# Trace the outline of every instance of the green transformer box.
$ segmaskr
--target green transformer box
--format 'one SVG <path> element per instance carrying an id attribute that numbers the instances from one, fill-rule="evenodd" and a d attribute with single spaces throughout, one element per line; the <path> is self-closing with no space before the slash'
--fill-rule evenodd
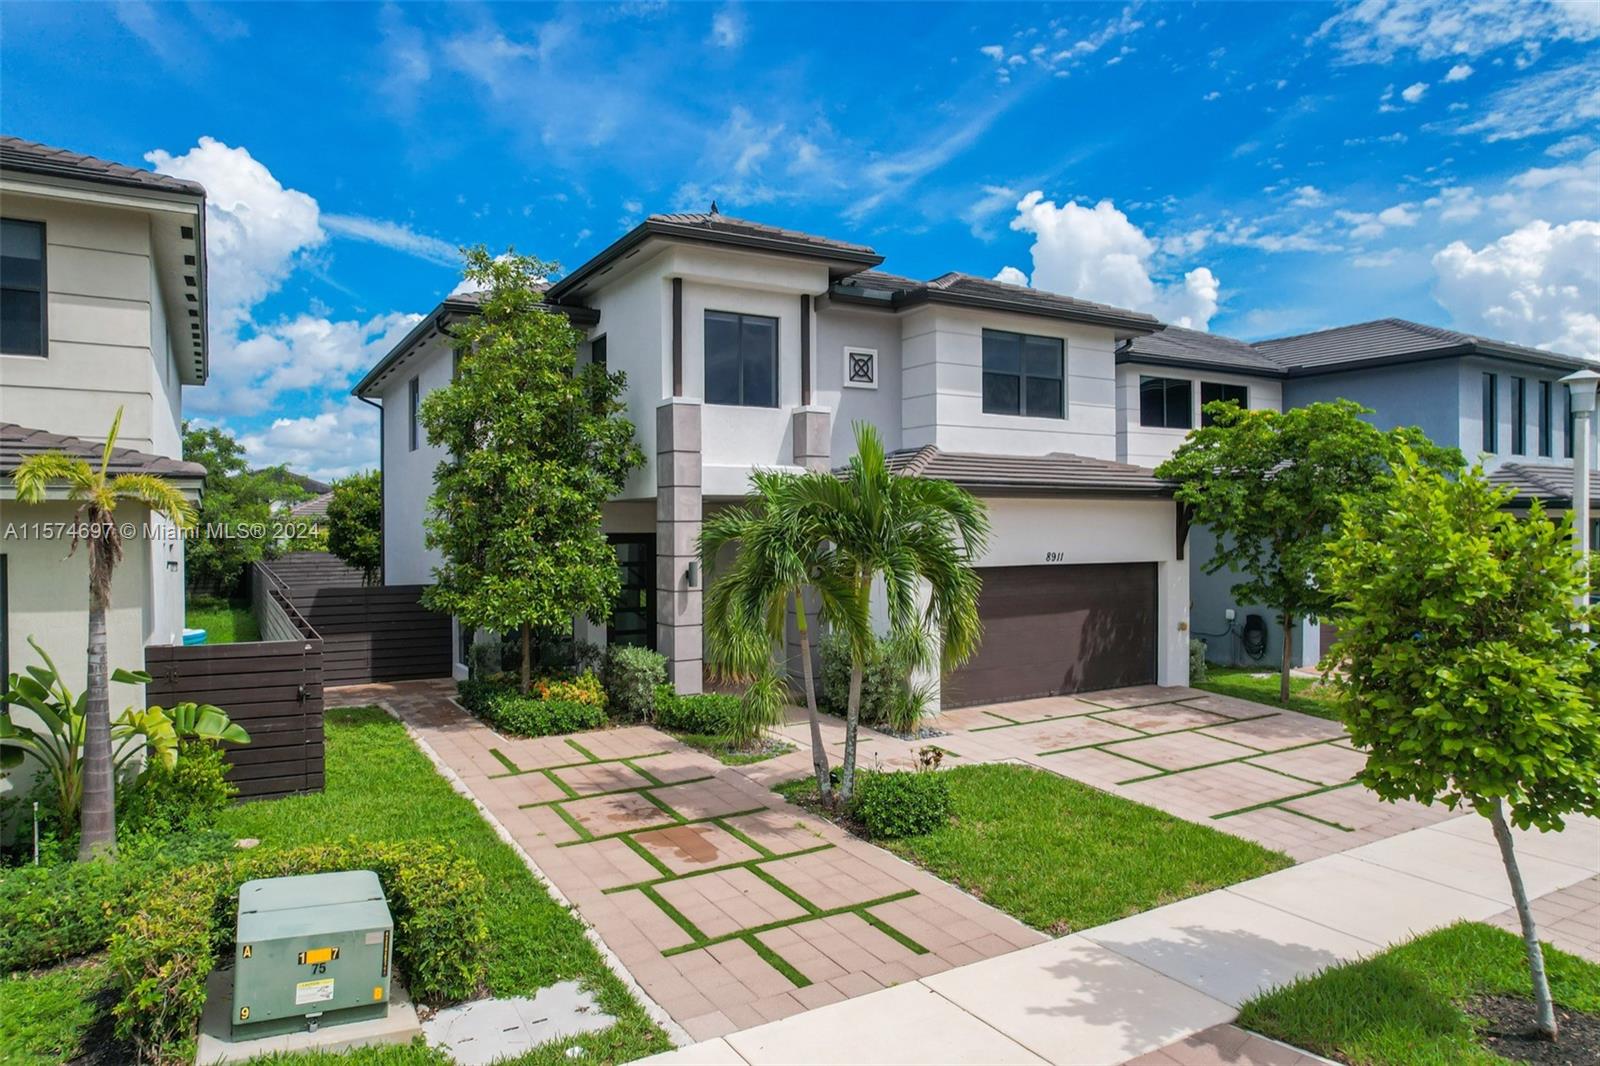
<path id="1" fill-rule="evenodd" d="M 378 877 L 372 871 L 349 871 L 248 881 L 240 887 L 232 1007 L 232 1037 L 237 1040 L 317 1029 L 323 1026 L 385 1017 L 389 1008 L 393 922 Z"/>

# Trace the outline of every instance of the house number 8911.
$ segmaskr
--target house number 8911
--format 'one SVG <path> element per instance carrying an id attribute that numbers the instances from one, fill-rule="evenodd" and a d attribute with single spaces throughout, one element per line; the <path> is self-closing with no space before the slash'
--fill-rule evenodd
<path id="1" fill-rule="evenodd" d="M 1046 551 L 1044 561 L 1047 563 L 1056 563 L 1065 561 L 1065 555 L 1064 551 Z"/>

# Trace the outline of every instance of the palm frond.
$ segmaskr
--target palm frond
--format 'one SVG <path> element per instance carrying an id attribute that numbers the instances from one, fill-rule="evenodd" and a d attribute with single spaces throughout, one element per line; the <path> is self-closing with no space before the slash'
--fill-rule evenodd
<path id="1" fill-rule="evenodd" d="M 194 507 L 174 484 L 157 475 L 136 473 L 116 476 L 109 483 L 110 493 L 115 500 L 130 500 L 141 503 L 150 509 L 167 517 L 181 530 L 192 528 L 197 520 Z"/>
<path id="2" fill-rule="evenodd" d="M 112 424 L 103 448 L 101 465 L 99 473 L 102 482 L 106 479 L 108 473 L 110 459 L 115 446 L 115 442 L 120 430 L 120 426 L 124 413 L 124 406 L 119 406 L 114 416 Z"/>
<path id="3" fill-rule="evenodd" d="M 84 459 L 57 452 L 47 452 L 25 457 L 19 464 L 12 475 L 19 503 L 42 503 L 50 482 L 66 481 L 73 499 L 81 499 L 90 493 L 96 480 L 93 470 Z"/>

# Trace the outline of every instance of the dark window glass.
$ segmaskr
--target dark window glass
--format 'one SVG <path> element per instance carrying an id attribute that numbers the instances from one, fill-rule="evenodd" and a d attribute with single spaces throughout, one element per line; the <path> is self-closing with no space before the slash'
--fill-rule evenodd
<path id="1" fill-rule="evenodd" d="M 1232 402 L 1242 409 L 1248 409 L 1248 387 L 1243 385 L 1201 382 L 1201 426 L 1211 426 L 1215 420 L 1205 412 L 1205 406 L 1213 402 Z"/>
<path id="2" fill-rule="evenodd" d="M 1538 384 L 1538 416 L 1539 456 L 1550 458 L 1553 454 L 1553 427 L 1552 382 L 1541 380 Z"/>
<path id="3" fill-rule="evenodd" d="M 1140 425 L 1148 427 L 1189 429 L 1193 426 L 1192 405 L 1192 384 L 1189 380 L 1142 376 L 1140 380 Z"/>
<path id="4" fill-rule="evenodd" d="M 46 354 L 45 335 L 45 293 L 44 228 L 42 223 L 8 219 L 0 220 L 0 352 L 17 355 L 42 356 Z"/>
<path id="5" fill-rule="evenodd" d="M 607 369 L 607 344 L 605 334 L 593 339 L 591 343 L 591 363 L 603 369 Z"/>
<path id="6" fill-rule="evenodd" d="M 1061 419 L 1065 417 L 1064 370 L 1064 348 L 1061 339 L 1019 334 L 1005 331 L 984 330 L 982 345 L 982 410 L 986 413 Z"/>
<path id="7" fill-rule="evenodd" d="M 408 441 L 409 450 L 417 450 L 419 441 L 420 399 L 420 379 L 415 377 L 408 382 L 408 406 L 409 410 Z"/>
<path id="8" fill-rule="evenodd" d="M 1482 381 L 1482 420 L 1483 426 L 1482 451 L 1492 454 L 1498 451 L 1498 376 L 1491 373 L 1484 373 Z"/>
<path id="9" fill-rule="evenodd" d="M 778 319 L 769 317 L 707 311 L 705 318 L 705 401 L 710 404 L 770 407 L 778 406 Z"/>
<path id="10" fill-rule="evenodd" d="M 1514 377 L 1512 387 L 1513 421 L 1512 454 L 1519 455 L 1526 455 L 1527 417 L 1527 380 L 1522 377 Z"/>

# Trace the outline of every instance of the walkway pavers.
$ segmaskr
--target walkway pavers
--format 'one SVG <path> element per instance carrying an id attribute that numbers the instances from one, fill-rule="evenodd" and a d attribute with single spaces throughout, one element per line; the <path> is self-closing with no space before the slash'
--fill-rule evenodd
<path id="1" fill-rule="evenodd" d="M 1330 1061 L 1229 1024 L 1214 1027 L 1129 1061 L 1125 1066 L 1326 1066 L 1331 1066 Z"/>
<path id="2" fill-rule="evenodd" d="M 1541 938 L 1570 953 L 1600 963 L 1600 875 L 1546 895 L 1532 902 L 1531 906 Z M 1490 919 L 1493 924 L 1520 934 L 1520 921 L 1514 910 L 1508 909 Z"/>
<path id="3" fill-rule="evenodd" d="M 583 915 L 650 997 L 695 1039 L 714 1038 L 1045 941 L 1046 937 L 932 876 L 790 805 L 753 774 L 737 772 L 653 729 L 629 726 L 557 738 L 504 738 L 456 707 L 449 682 L 415 682 L 342 688 L 332 697 L 347 703 L 381 702 L 406 721 Z M 786 780 L 808 771 L 810 754 L 803 751 L 776 769 Z"/>

